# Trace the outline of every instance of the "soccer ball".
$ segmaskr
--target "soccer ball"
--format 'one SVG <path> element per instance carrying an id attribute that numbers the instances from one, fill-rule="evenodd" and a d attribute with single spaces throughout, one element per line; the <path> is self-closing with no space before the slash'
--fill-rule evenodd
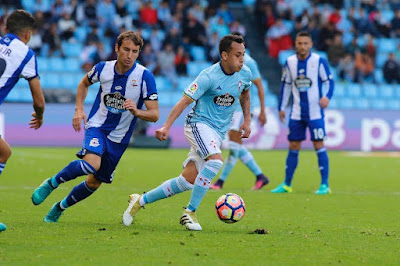
<path id="1" fill-rule="evenodd" d="M 245 213 L 245 204 L 241 197 L 233 193 L 228 193 L 219 197 L 215 205 L 216 211 L 217 214 L 220 220 L 226 223 L 235 223 L 241 220 L 243 217 Z"/>

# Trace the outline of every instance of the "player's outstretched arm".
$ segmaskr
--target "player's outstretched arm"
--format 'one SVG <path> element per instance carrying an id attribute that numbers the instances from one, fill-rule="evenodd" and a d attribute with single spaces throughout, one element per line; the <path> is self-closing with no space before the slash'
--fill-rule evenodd
<path id="1" fill-rule="evenodd" d="M 162 128 L 156 130 L 156 138 L 162 141 L 167 139 L 169 135 L 169 131 L 171 127 L 174 122 L 181 114 L 185 108 L 193 102 L 193 100 L 187 96 L 183 96 L 173 108 L 170 113 L 167 119 Z"/>
<path id="2" fill-rule="evenodd" d="M 45 108 L 45 101 L 41 87 L 40 82 L 38 78 L 34 78 L 30 80 L 29 79 L 29 84 L 33 100 L 33 105 L 34 111 L 32 114 L 33 117 L 29 123 L 31 129 L 32 128 L 36 130 L 36 129 L 40 128 L 43 123 L 43 115 Z"/>
<path id="3" fill-rule="evenodd" d="M 267 118 L 265 110 L 265 96 L 264 87 L 262 83 L 262 79 L 260 78 L 259 78 L 252 81 L 255 85 L 257 87 L 259 100 L 260 100 L 260 113 L 258 117 L 258 120 L 261 126 L 264 126 L 267 122 Z"/>
<path id="4" fill-rule="evenodd" d="M 243 111 L 244 121 L 240 127 L 239 132 L 241 132 L 241 138 L 248 138 L 251 132 L 250 127 L 251 118 L 250 109 L 250 94 L 249 90 L 243 90 L 243 91 L 240 96 L 240 103 Z"/>
<path id="5" fill-rule="evenodd" d="M 75 111 L 73 119 L 73 127 L 76 132 L 79 132 L 81 129 L 81 121 L 83 120 L 86 125 L 87 120 L 86 115 L 84 111 L 84 102 L 87 95 L 88 89 L 88 88 L 91 84 L 88 79 L 86 74 L 82 79 L 78 86 L 77 92 L 76 95 L 76 102 Z"/>
<path id="6" fill-rule="evenodd" d="M 137 117 L 147 121 L 154 122 L 158 121 L 159 117 L 159 108 L 158 101 L 149 100 L 145 101 L 145 105 L 147 110 L 142 110 L 137 108 L 136 104 L 131 99 L 127 99 L 124 103 L 124 108 L 131 112 L 133 115 Z"/>

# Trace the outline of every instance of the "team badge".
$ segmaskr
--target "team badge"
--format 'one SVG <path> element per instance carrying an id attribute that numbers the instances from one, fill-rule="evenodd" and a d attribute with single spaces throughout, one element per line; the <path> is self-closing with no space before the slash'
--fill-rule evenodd
<path id="1" fill-rule="evenodd" d="M 122 86 L 117 86 L 116 85 L 115 90 L 122 90 Z"/>
<path id="2" fill-rule="evenodd" d="M 132 81 L 132 87 L 134 87 L 138 86 L 137 83 L 138 82 L 134 79 L 132 79 L 131 83 Z"/>
<path id="3" fill-rule="evenodd" d="M 124 103 L 126 99 L 120 92 L 114 92 L 116 93 L 112 93 L 106 94 L 104 96 L 103 101 L 107 109 L 111 112 L 115 114 L 118 114 L 126 111 L 126 110 L 123 106 Z"/>
<path id="4" fill-rule="evenodd" d="M 242 81 L 239 81 L 238 84 L 238 89 L 240 92 L 243 84 Z"/>
<path id="5" fill-rule="evenodd" d="M 193 95 L 198 88 L 198 87 L 197 83 L 192 83 L 187 90 L 187 92 L 189 95 Z"/>
<path id="6" fill-rule="evenodd" d="M 98 138 L 92 138 L 90 141 L 89 146 L 94 147 L 98 147 L 100 144 Z"/>

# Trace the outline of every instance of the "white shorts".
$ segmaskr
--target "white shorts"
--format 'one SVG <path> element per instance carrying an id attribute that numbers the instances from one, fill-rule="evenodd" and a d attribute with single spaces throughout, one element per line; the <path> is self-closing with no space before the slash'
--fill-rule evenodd
<path id="1" fill-rule="evenodd" d="M 195 164 L 198 171 L 202 169 L 206 159 L 212 155 L 222 153 L 220 148 L 222 144 L 222 139 L 218 133 L 212 129 L 207 125 L 202 123 L 186 124 L 184 130 L 185 136 L 191 146 L 191 148 L 188 154 L 188 158 L 184 161 L 183 166 L 184 168 L 188 162 L 193 161 Z"/>
<path id="2" fill-rule="evenodd" d="M 229 130 L 238 131 L 239 131 L 240 127 L 244 120 L 243 112 L 241 111 L 235 111 L 233 115 Z"/>

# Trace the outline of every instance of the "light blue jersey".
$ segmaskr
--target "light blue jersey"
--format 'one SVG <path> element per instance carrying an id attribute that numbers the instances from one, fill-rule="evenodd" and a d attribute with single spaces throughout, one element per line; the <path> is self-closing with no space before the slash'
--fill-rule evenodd
<path id="1" fill-rule="evenodd" d="M 261 76 L 258 66 L 257 62 L 249 55 L 246 53 L 245 52 L 244 59 L 244 64 L 250 69 L 252 76 L 252 81 L 259 79 Z M 258 93 L 254 94 L 252 91 L 250 94 L 251 99 L 250 102 L 251 105 L 250 106 L 251 113 L 254 110 L 256 101 L 254 100 L 253 99 L 254 95 L 257 95 L 258 98 Z M 242 111 L 241 108 L 241 106 L 238 106 L 236 110 L 238 111 Z M 255 88 L 257 91 L 257 87 L 255 86 L 252 87 Z"/>
<path id="2" fill-rule="evenodd" d="M 229 75 L 225 73 L 220 62 L 219 62 L 202 71 L 194 81 L 184 90 L 184 94 L 196 102 L 196 103 L 191 112 L 187 115 L 186 124 L 205 123 L 213 129 L 223 138 L 230 125 L 233 114 L 237 107 L 240 106 L 239 97 L 243 91 L 250 89 L 252 82 L 252 74 L 249 68 L 244 65 L 241 71 Z"/>

